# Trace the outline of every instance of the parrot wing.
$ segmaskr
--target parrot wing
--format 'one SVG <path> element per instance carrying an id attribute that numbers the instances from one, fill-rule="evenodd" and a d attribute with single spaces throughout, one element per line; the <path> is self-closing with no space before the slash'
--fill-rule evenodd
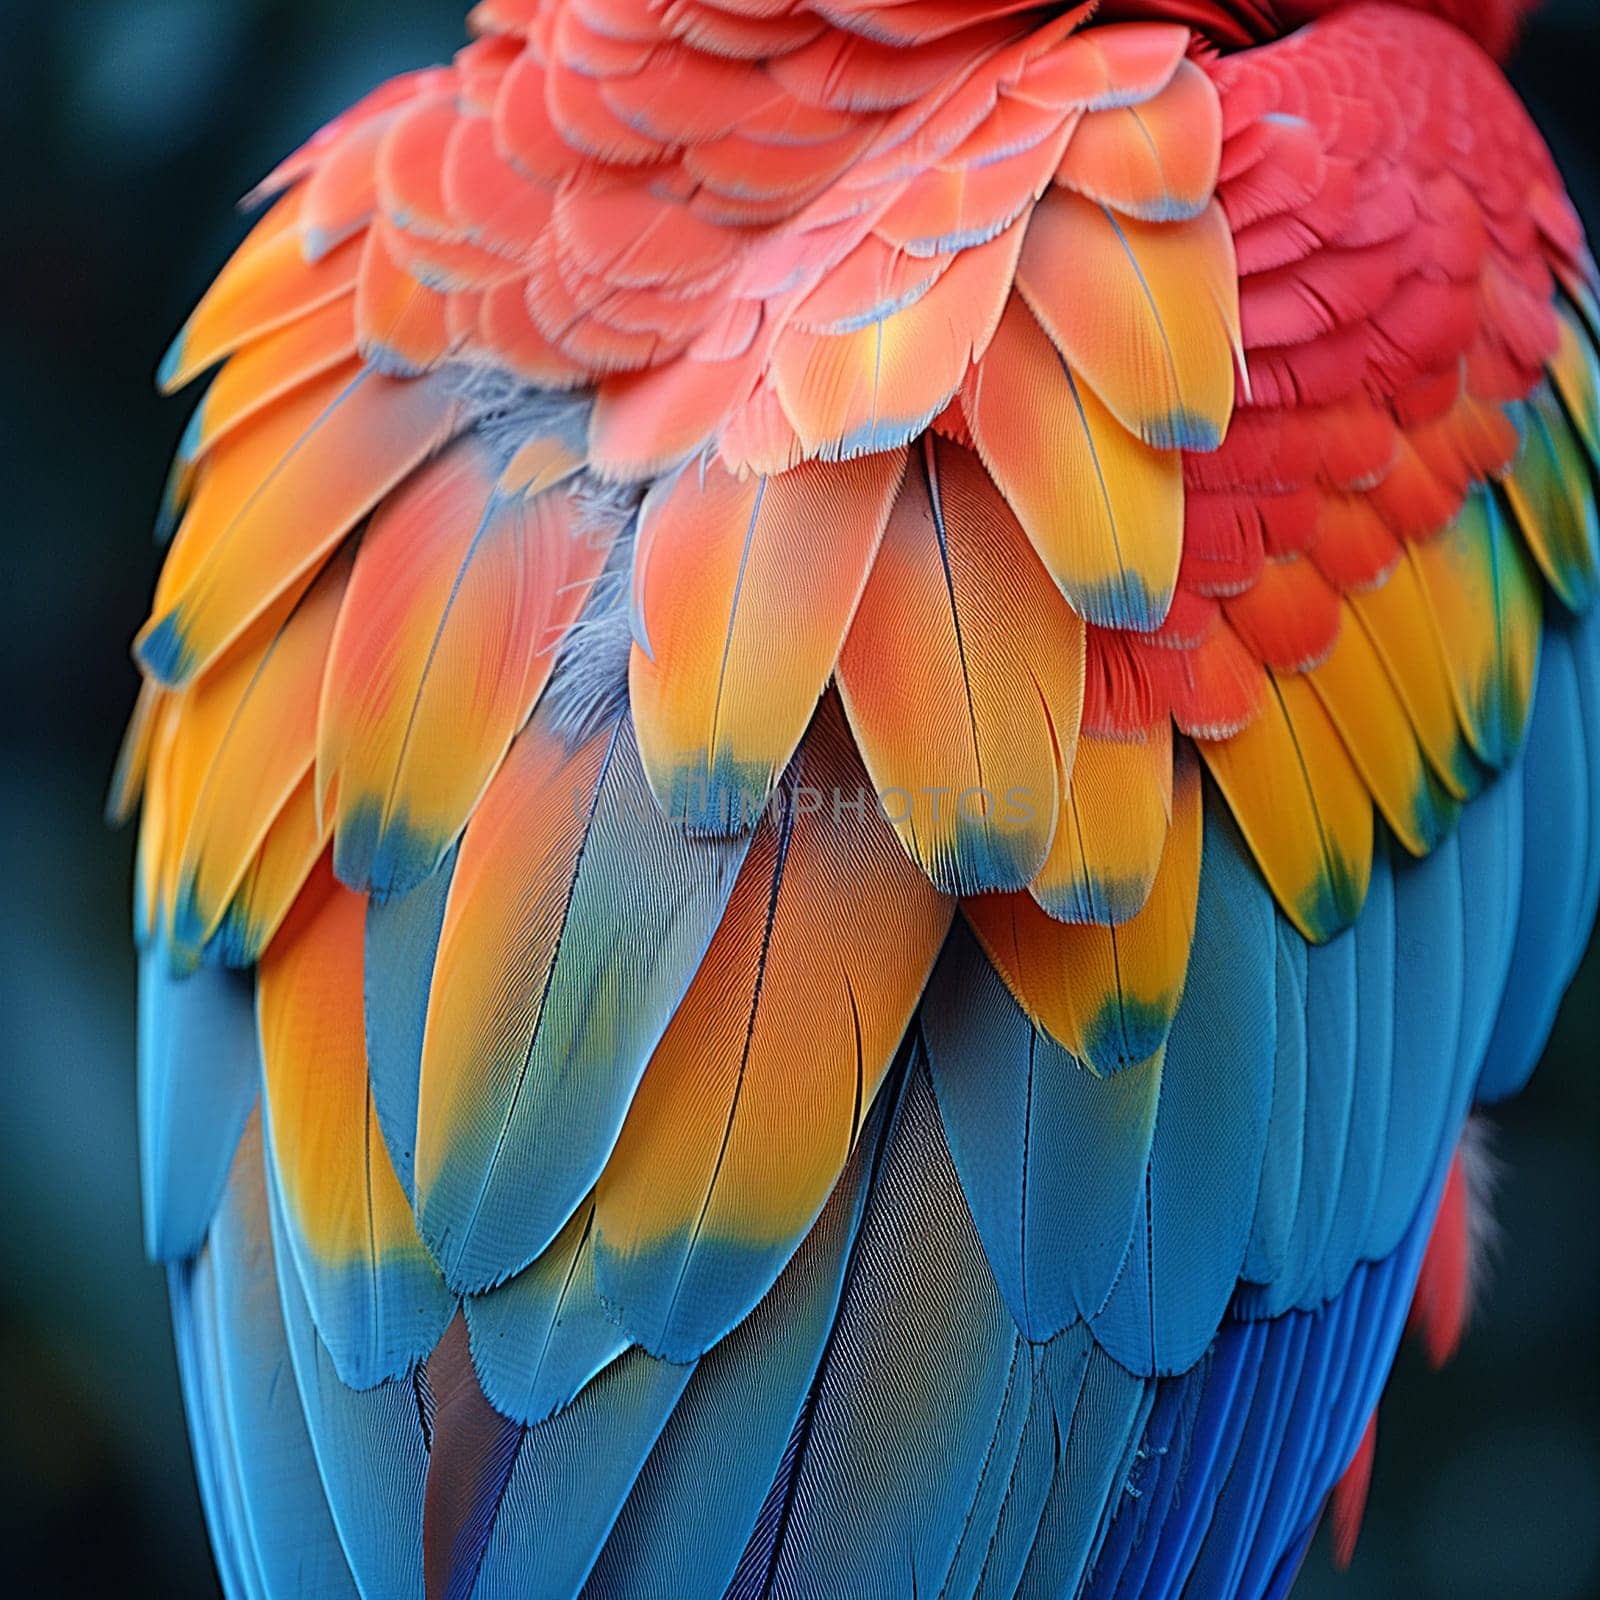
<path id="1" fill-rule="evenodd" d="M 173 386 L 221 364 L 183 442 L 162 513 L 173 542 L 137 652 L 146 675 L 113 800 L 142 810 L 136 886 L 147 1239 L 168 1267 L 203 1498 L 229 1592 L 597 1596 L 1281 1593 L 1367 1428 L 1411 1305 L 1440 1350 L 1460 1332 L 1463 1122 L 1531 1071 L 1592 919 L 1600 873 L 1600 633 L 1593 621 L 1600 414 L 1592 264 L 1548 154 L 1492 62 L 1447 24 L 1377 5 L 1221 58 L 1185 27 L 983 6 L 486 0 L 454 65 L 395 81 L 328 127 L 264 185 L 274 202 L 189 320 L 162 372 Z"/>

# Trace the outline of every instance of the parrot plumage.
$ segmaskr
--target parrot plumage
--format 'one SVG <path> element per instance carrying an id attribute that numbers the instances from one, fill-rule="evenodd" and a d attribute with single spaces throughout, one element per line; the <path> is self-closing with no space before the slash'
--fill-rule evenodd
<path id="1" fill-rule="evenodd" d="M 217 369 L 180 447 L 159 518 L 170 547 L 136 651 L 145 678 L 114 785 L 114 812 L 141 811 L 135 887 L 146 1244 L 166 1268 L 201 1495 L 228 1594 L 498 1597 L 1272 1596 L 1287 1592 L 1326 1506 L 1347 1559 L 1372 1466 L 1376 1404 L 1408 1318 L 1441 1361 L 1458 1343 L 1470 1296 L 1474 1108 L 1516 1092 L 1534 1065 L 1592 923 L 1600 881 L 1600 322 L 1594 265 L 1549 154 L 1498 67 L 1525 8 L 1515 0 L 482 0 L 456 61 L 390 82 L 324 129 L 261 185 L 265 213 L 194 312 L 161 368 L 170 388 Z"/>

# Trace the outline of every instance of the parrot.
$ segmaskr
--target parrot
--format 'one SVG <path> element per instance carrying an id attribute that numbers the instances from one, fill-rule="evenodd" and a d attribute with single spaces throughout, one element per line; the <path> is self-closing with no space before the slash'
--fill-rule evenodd
<path id="1" fill-rule="evenodd" d="M 1374 1466 L 1378 1404 L 1408 1326 L 1436 1364 L 1455 1351 L 1481 1283 L 1491 1161 L 1483 1115 L 1528 1080 L 1586 942 L 1600 890 L 1600 312 L 1595 265 L 1553 159 L 1503 72 L 1532 6 L 1509 0 L 481 0 L 454 59 L 387 82 L 311 138 L 248 197 L 260 214 L 159 367 L 165 391 L 213 373 L 177 449 L 157 520 L 167 553 L 134 651 L 142 681 L 111 788 L 114 817 L 139 816 L 133 886 L 144 1245 L 164 1270 L 197 1481 L 221 1585 L 229 1597 L 650 1600 L 1284 1596 L 1323 1523 L 1349 1562 Z"/>

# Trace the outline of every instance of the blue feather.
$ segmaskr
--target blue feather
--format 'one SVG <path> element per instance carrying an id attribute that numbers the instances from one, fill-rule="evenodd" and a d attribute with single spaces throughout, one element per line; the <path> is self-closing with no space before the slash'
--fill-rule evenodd
<path id="1" fill-rule="evenodd" d="M 254 1115 L 245 1130 L 207 1248 L 215 1288 L 215 1324 L 222 1399 L 230 1435 L 237 1445 L 237 1478 L 245 1527 L 267 1595 L 297 1592 L 332 1597 L 357 1593 L 326 1501 L 292 1372 L 278 1291 L 263 1168 L 260 1119 Z"/>
<path id="2" fill-rule="evenodd" d="M 1001 1521 L 1017 1485 L 1017 1475 L 1020 1463 L 1025 1494 L 1039 1495 L 1041 1511 L 1054 1467 L 1053 1451 L 1048 1460 L 1031 1445 L 1024 1457 L 1024 1443 L 1039 1406 L 1035 1402 L 1040 1389 L 1041 1352 L 1024 1344 L 1017 1348 L 1006 1391 L 979 1477 L 976 1494 L 964 1520 L 951 1565 L 938 1592 L 942 1595 L 970 1597 L 985 1579 Z M 1035 1440 L 1043 1440 L 1043 1428 L 1035 1425 Z"/>
<path id="3" fill-rule="evenodd" d="M 626 1350 L 631 1341 L 609 1317 L 595 1289 L 592 1228 L 594 1206 L 586 1202 L 541 1257 L 499 1288 L 468 1299 L 465 1308 L 474 1359 L 488 1400 L 502 1413 L 523 1423 L 540 1423 L 573 1400 L 585 1384 Z"/>
<path id="4" fill-rule="evenodd" d="M 604 1371 L 561 1413 L 524 1433 L 484 1554 L 474 1594 L 480 1600 L 562 1600 L 578 1593 L 661 1430 L 694 1371 L 693 1365 L 672 1365 L 635 1347 Z"/>
<path id="5" fill-rule="evenodd" d="M 1585 944 L 1595 918 L 1600 894 L 1600 809 L 1600 612 L 1593 613 L 1562 631 L 1564 640 L 1571 648 L 1581 707 L 1586 761 L 1587 787 L 1591 816 L 1584 876 L 1584 891 L 1580 905 L 1578 935 Z"/>
<path id="6" fill-rule="evenodd" d="M 230 1600 L 262 1593 L 244 1523 L 235 1451 L 222 1404 L 213 1333 L 215 1292 L 209 1255 L 204 1255 L 168 1266 L 168 1281 L 178 1370 L 195 1462 L 197 1480 L 209 1538 L 224 1593 Z"/>
<path id="7" fill-rule="evenodd" d="M 1366 1259 L 1379 1260 L 1395 1251 L 1413 1221 L 1437 1161 L 1456 1074 L 1464 999 L 1466 934 L 1459 840 L 1454 834 L 1423 860 L 1400 859 L 1391 848 L 1391 866 L 1395 887 L 1394 1050 L 1382 1175 L 1366 1231 L 1362 1254 Z"/>
<path id="8" fill-rule="evenodd" d="M 1128 1246 L 1154 1126 L 1162 1070 L 1159 1057 L 1107 1078 L 1098 1077 L 1027 1020 L 963 923 L 954 929 L 924 999 L 922 1015 L 932 1079 L 951 1152 L 996 1280 L 1018 1326 L 1031 1341 L 1042 1342 L 1104 1305 Z"/>
<path id="9" fill-rule="evenodd" d="M 1041 1373 L 1044 1352 L 1035 1349 L 1031 1387 L 1037 1401 L 1031 1405 L 1012 1465 L 1000 1513 L 974 1593 L 975 1600 L 1012 1600 L 1021 1582 L 1055 1479 L 1061 1446 L 1059 1417 L 1050 1396 L 1049 1381 Z M 1061 1334 L 1059 1341 L 1087 1359 L 1088 1348 L 1082 1327 Z M 958 1569 L 951 1576 L 963 1575 L 958 1552 Z"/>
<path id="10" fill-rule="evenodd" d="M 1141 1444 L 1133 1494 L 1122 1500 L 1084 1600 L 1168 1600 L 1181 1594 L 1250 1597 L 1276 1593 L 1297 1565 L 1327 1494 L 1353 1454 L 1393 1361 L 1444 1170 L 1442 1161 L 1433 1172 L 1426 1199 L 1394 1255 L 1378 1265 L 1360 1265 L 1331 1304 L 1312 1312 L 1295 1310 L 1269 1321 L 1226 1321 L 1208 1359 L 1181 1376 L 1163 1379 Z M 1156 1450 L 1182 1451 L 1182 1471 L 1174 1482 Z"/>
<path id="11" fill-rule="evenodd" d="M 936 1594 L 951 1568 L 1005 1405 L 1017 1360 L 1029 1359 L 986 1263 L 943 1137 L 931 1088 L 919 1060 L 897 1108 L 847 1275 L 834 1333 L 818 1376 L 805 1438 L 773 1541 L 769 1587 L 775 1593 L 861 1595 Z"/>
<path id="12" fill-rule="evenodd" d="M 138 1058 L 141 1165 L 146 1250 L 154 1260 L 173 1262 L 193 1255 L 200 1247 L 226 1183 L 235 1148 L 259 1088 L 259 1055 L 251 980 L 230 971 L 205 967 L 181 977 L 174 975 L 167 945 L 157 938 L 140 953 Z"/>
<path id="13" fill-rule="evenodd" d="M 758 1514 L 734 1575 L 727 1588 L 725 1600 L 766 1600 L 778 1540 L 785 1529 L 799 1463 L 808 1439 L 815 1391 L 805 1398 L 775 1475 Z"/>
<path id="14" fill-rule="evenodd" d="M 1479 1099 L 1490 1104 L 1520 1092 L 1544 1048 L 1561 998 L 1587 940 L 1588 883 L 1587 852 L 1584 867 L 1574 870 L 1573 853 L 1579 841 L 1590 838 L 1590 754 L 1577 664 L 1584 661 L 1590 706 L 1598 698 L 1592 650 L 1577 656 L 1563 628 L 1550 626 L 1541 659 L 1533 715 L 1521 766 L 1525 818 L 1522 887 L 1517 935 L 1502 1007 L 1488 1048 L 1477 1091 Z M 1592 620 L 1582 632 L 1594 632 Z"/>
<path id="15" fill-rule="evenodd" d="M 266 1164 L 271 1230 L 280 1300 L 294 1374 L 329 1508 L 353 1576 L 364 1595 L 383 1595 L 386 1600 L 419 1600 L 423 1593 L 421 1530 L 427 1451 L 414 1385 L 401 1378 L 359 1392 L 344 1385 L 313 1324 L 290 1246 L 272 1163 Z"/>
<path id="16" fill-rule="evenodd" d="M 1266 1536 L 1258 1539 L 1251 1565 L 1257 1587 L 1266 1587 L 1283 1551 L 1293 1545 L 1307 1516 L 1309 1498 L 1316 1495 L 1318 1509 L 1325 1485 L 1320 1476 L 1332 1459 L 1329 1453 L 1335 1436 L 1342 1436 L 1346 1423 L 1341 1398 L 1359 1370 L 1358 1356 L 1362 1342 L 1358 1322 L 1366 1314 L 1365 1287 L 1371 1276 L 1364 1273 L 1362 1291 L 1340 1295 L 1328 1306 L 1309 1316 L 1313 1341 L 1306 1369 L 1315 1382 L 1302 1384 L 1296 1426 L 1301 1438 L 1288 1459 L 1281 1463 L 1263 1520 Z"/>
<path id="17" fill-rule="evenodd" d="M 1147 1181 L 1126 1264 L 1111 1298 L 1092 1324 L 1096 1339 L 1130 1370 L 1142 1373 L 1182 1371 L 1193 1365 L 1211 1342 L 1239 1274 L 1256 1209 L 1273 1088 L 1276 1026 L 1276 939 L 1274 906 L 1236 830 L 1214 794 L 1209 793 L 1196 929 L 1186 988 L 1167 1046 Z"/>
<path id="18" fill-rule="evenodd" d="M 1313 1306 L 1321 1300 L 1321 1278 L 1345 1167 L 1358 1076 L 1366 1067 L 1358 1052 L 1358 1014 L 1357 934 L 1352 928 L 1328 944 L 1308 948 L 1306 980 L 1306 1124 L 1300 1200 L 1287 1256 L 1294 1269 L 1272 1300 L 1274 1310 L 1287 1309 L 1292 1303 Z"/>
<path id="19" fill-rule="evenodd" d="M 1272 1580 L 1263 1594 L 1263 1600 L 1286 1600 L 1298 1581 L 1318 1524 L 1313 1520 L 1303 1530 L 1291 1546 L 1284 1551 Z"/>
<path id="20" fill-rule="evenodd" d="M 1188 1459 L 1203 1390 L 1201 1386 L 1156 1385 L 1150 1416 L 1127 1480 L 1126 1491 L 1131 1504 L 1120 1515 L 1114 1507 L 1107 1534 L 1094 1564 L 1094 1579 L 1107 1591 L 1133 1596 L 1142 1593 L 1160 1540 L 1154 1536 L 1169 1511 Z"/>
<path id="21" fill-rule="evenodd" d="M 1302 1504 L 1307 1470 L 1315 1458 L 1327 1426 L 1329 1386 L 1340 1383 L 1349 1349 L 1346 1305 L 1320 1318 L 1305 1316 L 1295 1319 L 1305 1330 L 1306 1342 L 1299 1376 L 1281 1426 L 1276 1456 L 1237 1591 L 1248 1595 L 1267 1589 L 1284 1551 L 1293 1545 L 1303 1521 Z"/>
<path id="22" fill-rule="evenodd" d="M 767 1486 L 777 1478 L 837 1314 L 846 1265 L 885 1138 L 888 1096 L 880 1096 L 841 1179 L 820 1218 L 774 1286 L 749 1317 L 703 1357 L 653 1449 L 591 1576 L 586 1592 L 601 1600 L 707 1597 L 716 1600 L 730 1585 L 761 1513 Z"/>
<path id="23" fill-rule="evenodd" d="M 1037 1538 L 1017 1590 L 1017 1600 L 1046 1600 L 1076 1592 L 1104 1543 L 1115 1511 L 1126 1502 L 1125 1490 L 1154 1399 L 1155 1385 L 1126 1371 L 1097 1346 L 1082 1340 L 1080 1330 L 1071 1330 L 1048 1347 L 1041 1375 L 1053 1408 L 1055 1437 L 1059 1440 L 1053 1484 L 1040 1520 Z"/>
<path id="24" fill-rule="evenodd" d="M 1263 1178 L 1263 1203 L 1275 1179 L 1281 1186 L 1275 1208 L 1274 1264 L 1258 1275 L 1247 1260 L 1247 1274 L 1258 1281 L 1241 1288 L 1235 1312 L 1248 1317 L 1275 1317 L 1301 1301 L 1312 1307 L 1320 1301 L 1322 1273 L 1345 1167 L 1357 1073 L 1357 929 L 1348 929 L 1326 945 L 1311 946 L 1280 916 L 1278 1089 Z M 1283 1095 L 1281 1080 L 1287 1071 L 1294 1087 Z M 1275 1157 L 1274 1145 L 1281 1140 L 1288 1149 Z M 1256 1229 L 1261 1234 L 1264 1216 L 1258 1211 Z M 1279 1130 L 1280 1108 L 1288 1125 Z"/>
<path id="25" fill-rule="evenodd" d="M 378 1119 L 397 1178 L 409 1200 L 415 1201 L 414 1158 L 422 1049 L 433 969 L 459 846 L 452 846 L 435 872 L 409 893 L 369 903 L 365 926 L 363 994 L 369 1078 Z"/>
<path id="26" fill-rule="evenodd" d="M 1388 852 L 1375 851 L 1364 913 L 1351 931 L 1355 942 L 1355 1055 L 1357 1066 L 1350 1109 L 1349 1126 L 1320 1277 L 1320 1297 L 1328 1299 L 1341 1292 L 1361 1256 L 1382 1176 L 1393 1072 L 1395 989 L 1395 892 Z"/>
<path id="27" fill-rule="evenodd" d="M 1274 1316 L 1295 1304 L 1310 1308 L 1341 1289 L 1357 1259 L 1385 1257 L 1409 1226 L 1435 1167 L 1452 1149 L 1503 993 L 1519 919 L 1524 962 L 1540 970 L 1512 975 L 1505 1014 L 1526 1019 L 1515 995 L 1531 985 L 1551 1008 L 1566 969 L 1551 978 L 1549 945 L 1566 922 L 1570 949 L 1579 948 L 1588 901 L 1564 862 L 1565 842 L 1587 833 L 1588 762 L 1575 653 L 1566 634 L 1553 627 L 1542 658 L 1527 755 L 1514 773 L 1491 782 L 1464 812 L 1459 830 L 1423 863 L 1410 862 L 1391 847 L 1377 853 L 1367 912 L 1347 938 L 1309 951 L 1305 963 L 1306 1098 L 1302 1116 L 1274 1114 L 1263 1185 L 1263 1206 L 1276 1192 L 1277 1213 L 1260 1216 L 1246 1275 L 1263 1285 L 1243 1291 L 1236 1305 L 1241 1316 Z M 1296 1000 L 1285 1005 L 1280 981 L 1279 1063 L 1298 1060 Z M 1530 882 L 1523 881 L 1524 824 L 1538 798 L 1541 838 L 1528 838 Z M 1278 1240 L 1291 1201 L 1295 1217 L 1281 1257 L 1263 1245 Z M 1283 1174 L 1294 1166 L 1298 1138 L 1301 1171 L 1292 1188 Z M 1263 1221 L 1281 1230 L 1264 1238 Z"/>
<path id="28" fill-rule="evenodd" d="M 1141 1529 L 1142 1537 L 1130 1547 L 1125 1568 L 1106 1561 L 1096 1575 L 1095 1592 L 1116 1596 L 1116 1600 L 1140 1600 L 1169 1593 L 1186 1572 L 1236 1454 L 1254 1392 L 1265 1335 L 1246 1330 L 1242 1337 L 1220 1337 L 1204 1369 L 1197 1368 L 1192 1379 L 1163 1383 L 1156 1404 L 1192 1421 L 1181 1439 L 1180 1471 L 1162 1473 L 1163 1498 L 1156 1502 L 1141 1489 L 1138 1502 L 1120 1509 L 1113 1524 L 1113 1541 L 1122 1525 Z"/>
<path id="29" fill-rule="evenodd" d="M 1252 1403 L 1227 1484 L 1215 1508 L 1190 1579 L 1193 1591 L 1200 1594 L 1237 1596 L 1240 1592 L 1237 1579 L 1255 1533 L 1281 1440 L 1281 1430 L 1289 1412 L 1303 1363 L 1310 1324 L 1306 1317 L 1290 1317 L 1273 1327 L 1281 1335 L 1267 1341 Z"/>
<path id="30" fill-rule="evenodd" d="M 1523 784 L 1513 775 L 1492 783 L 1463 814 L 1459 835 L 1465 935 L 1462 1026 L 1458 1043 L 1458 1101 L 1460 1080 L 1476 1085 L 1503 1001 L 1517 938 L 1522 887 L 1524 834 L 1528 821 Z"/>
<path id="31" fill-rule="evenodd" d="M 541 994 L 527 997 L 528 1036 L 519 1042 L 516 1065 L 470 1125 L 449 1129 L 419 1127 L 419 1139 L 445 1141 L 435 1179 L 416 1196 L 419 1228 L 452 1286 L 465 1291 L 485 1290 L 521 1270 L 551 1243 L 593 1184 L 611 1151 L 646 1063 L 703 958 L 728 899 L 751 836 L 714 840 L 691 836 L 662 815 L 647 786 L 631 724 L 624 716 L 616 725 L 589 807 L 587 831 L 566 897 L 556 952 Z M 484 1073 L 482 1062 L 455 1059 L 429 1053 L 426 1071 Z"/>
<path id="32" fill-rule="evenodd" d="M 1285 1275 L 1300 1194 L 1305 1152 L 1307 1108 L 1307 943 L 1281 916 L 1277 920 L 1276 957 L 1277 1041 L 1274 1061 L 1271 1108 L 1256 1211 L 1243 1271 L 1243 1277 L 1256 1284 L 1276 1284 Z"/>
<path id="33" fill-rule="evenodd" d="M 1208 1433 L 1200 1433 L 1191 1446 L 1191 1465 L 1176 1501 L 1177 1516 L 1169 1530 L 1164 1526 L 1148 1589 L 1151 1596 L 1178 1594 L 1197 1560 L 1216 1513 L 1218 1503 L 1230 1482 L 1260 1385 L 1269 1343 L 1269 1327 L 1283 1326 L 1281 1322 L 1268 1325 L 1237 1324 L 1225 1328 L 1212 1355 L 1212 1373 L 1228 1373 L 1231 1355 L 1237 1363 L 1237 1380 L 1227 1391 L 1231 1402 L 1222 1412 L 1208 1405 L 1203 1415 L 1216 1432 L 1215 1445 L 1207 1449 Z M 1174 1384 L 1203 1380 L 1199 1367 Z"/>

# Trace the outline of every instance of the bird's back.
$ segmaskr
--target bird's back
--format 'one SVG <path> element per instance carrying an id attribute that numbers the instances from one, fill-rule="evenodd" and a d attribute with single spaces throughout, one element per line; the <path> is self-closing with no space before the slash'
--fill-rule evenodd
<path id="1" fill-rule="evenodd" d="M 1359 1520 L 1374 1410 L 1408 1314 L 1442 1359 L 1465 1318 L 1475 1153 L 1467 1118 L 1526 1079 L 1589 930 L 1600 885 L 1599 365 L 1593 264 L 1548 153 L 1489 55 L 1518 6 L 1123 0 L 1071 7 L 941 0 L 485 0 L 456 62 L 390 83 L 319 134 L 262 187 L 270 208 L 186 325 L 162 372 L 174 386 L 219 366 L 180 450 L 162 514 L 173 543 L 137 650 L 146 678 L 118 777 L 118 809 L 139 803 L 140 1081 L 148 1248 L 167 1265 L 202 1496 L 228 1593 L 624 1597 L 1223 1596 L 1285 1593 L 1330 1497 L 1343 1546 Z"/>

